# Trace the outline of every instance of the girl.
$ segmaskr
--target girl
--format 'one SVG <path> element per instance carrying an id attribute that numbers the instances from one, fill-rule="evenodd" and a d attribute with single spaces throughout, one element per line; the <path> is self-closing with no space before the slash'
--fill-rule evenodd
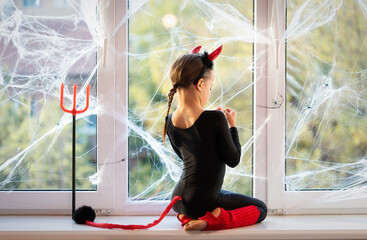
<path id="1" fill-rule="evenodd" d="M 267 214 L 267 207 L 261 200 L 244 195 L 230 192 L 221 189 L 225 173 L 225 164 L 232 168 L 238 165 L 241 155 L 241 147 L 236 126 L 236 112 L 229 108 L 218 107 L 214 110 L 204 110 L 203 108 L 208 101 L 214 81 L 213 60 L 221 53 L 222 45 L 210 54 L 206 52 L 199 54 L 201 46 L 197 46 L 190 53 L 181 56 L 175 61 L 170 70 L 170 76 L 173 86 L 169 93 L 167 114 L 163 132 L 163 139 L 164 145 L 166 133 L 172 146 L 177 155 L 183 160 L 184 166 L 181 178 L 176 185 L 171 196 L 181 196 L 183 200 L 176 203 L 173 208 L 178 214 L 177 216 L 185 230 L 214 230 L 225 229 L 250 225 L 263 221 Z M 174 113 L 169 114 L 173 97 L 178 91 L 178 107 Z"/>

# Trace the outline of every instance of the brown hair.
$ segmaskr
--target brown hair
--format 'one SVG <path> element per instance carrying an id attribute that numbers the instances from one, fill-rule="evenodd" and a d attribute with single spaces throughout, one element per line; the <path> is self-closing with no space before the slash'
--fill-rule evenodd
<path id="1" fill-rule="evenodd" d="M 175 61 L 171 67 L 170 72 L 170 76 L 173 87 L 168 94 L 168 107 L 163 130 L 163 143 L 165 147 L 165 140 L 167 129 L 167 118 L 169 114 L 174 95 L 177 91 L 177 88 L 185 88 L 191 85 L 202 71 L 204 64 L 202 59 L 199 54 L 195 54 L 189 53 L 190 54 L 185 54 L 181 56 Z M 202 78 L 206 79 L 208 77 L 209 71 L 213 69 L 213 66 L 208 66 L 205 71 Z"/>

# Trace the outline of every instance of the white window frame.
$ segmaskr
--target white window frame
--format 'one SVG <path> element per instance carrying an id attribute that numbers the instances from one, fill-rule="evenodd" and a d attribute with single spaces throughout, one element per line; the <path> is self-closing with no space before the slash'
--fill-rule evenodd
<path id="1" fill-rule="evenodd" d="M 284 101 L 282 105 L 279 109 L 273 110 L 270 109 L 266 112 L 269 119 L 265 133 L 267 141 L 266 153 L 267 177 L 267 202 L 270 212 L 288 214 L 338 214 L 367 213 L 367 198 L 363 197 L 356 199 L 335 200 L 353 192 L 349 190 L 341 191 L 285 191 L 285 151 L 286 129 L 286 111 L 285 107 L 286 97 L 286 52 L 285 39 L 281 36 L 286 36 L 286 0 L 279 0 L 275 1 L 267 0 L 257 0 L 258 4 L 262 4 L 268 9 L 267 26 L 258 29 L 268 29 L 267 33 L 271 43 L 268 50 L 267 63 L 267 77 L 266 86 L 267 92 L 258 91 L 259 95 L 263 94 L 264 100 L 267 96 L 267 105 L 271 106 L 272 99 L 276 99 L 277 91 L 284 97 Z M 333 196 L 335 201 L 329 201 L 326 196 Z M 262 163 L 266 162 L 263 159 Z"/>
<path id="2" fill-rule="evenodd" d="M 253 162 L 254 176 L 253 183 L 254 197 L 261 199 L 267 204 L 270 214 L 277 213 L 297 214 L 302 213 L 342 213 L 367 212 L 366 205 L 362 203 L 367 199 L 344 202 L 340 202 L 333 204 L 310 201 L 321 197 L 330 192 L 285 192 L 285 104 L 286 100 L 285 83 L 285 42 L 282 38 L 285 34 L 285 0 L 254 0 L 254 20 L 256 28 L 262 32 L 255 33 L 254 56 L 254 105 L 273 107 L 273 100 L 282 95 L 285 100 L 279 109 L 269 109 L 258 107 L 253 107 L 254 111 L 253 120 L 255 137 Z M 128 93 L 128 43 L 127 0 L 112 0 L 106 7 L 100 2 L 106 35 L 103 47 L 98 48 L 98 105 L 103 106 L 97 120 L 98 172 L 102 181 L 98 184 L 98 190 L 94 192 L 76 192 L 76 206 L 89 205 L 104 212 L 108 209 L 112 215 L 142 215 L 159 214 L 167 207 L 168 201 L 128 201 Z M 0 210 L 2 214 L 23 213 L 36 213 L 40 214 L 71 213 L 71 192 L 55 192 L 49 191 L 37 192 L 15 191 L 13 192 L 0 192 Z M 255 40 L 265 32 L 271 44 L 259 43 Z"/>
<path id="3" fill-rule="evenodd" d="M 122 184 L 116 190 L 116 203 L 121 203 L 116 205 L 116 209 L 112 210 L 112 214 L 123 215 L 149 215 L 153 214 L 156 215 L 161 213 L 168 205 L 169 201 L 129 201 L 127 196 L 128 182 L 128 161 L 126 161 L 119 168 L 116 173 L 117 181 Z M 123 122 L 127 122 L 127 117 L 126 112 L 122 110 L 127 109 L 128 105 L 127 97 L 124 93 L 128 93 L 127 74 L 127 68 L 125 73 L 121 72 L 116 74 L 116 79 L 123 79 L 124 81 L 116 80 L 116 95 L 123 96 L 121 99 L 117 99 L 118 103 L 124 104 L 123 109 L 118 109 L 116 111 L 118 116 L 123 115 L 125 120 L 122 122 L 116 118 L 116 136 L 121 136 L 117 138 L 126 140 L 123 146 L 119 145 L 117 151 L 120 151 L 118 155 L 125 156 L 125 159 L 128 159 L 128 145 L 126 132 L 128 131 L 128 126 Z M 258 186 L 259 184 L 255 181 L 253 181 L 254 196 L 266 201 L 265 191 L 263 189 L 263 185 Z M 125 29 L 123 30 L 117 36 L 117 42 L 123 43 L 128 40 L 128 31 Z M 128 51 L 127 44 L 125 44 L 116 49 L 119 53 Z M 125 67 L 127 62 L 126 58 L 120 58 L 118 65 Z M 116 12 L 117 22 L 120 22 L 124 16 Z M 118 6 L 122 6 L 122 2 L 115 5 Z M 256 188 L 262 189 L 262 191 L 257 191 Z M 127 2 L 129 0 L 123 0 Z"/>
<path id="4" fill-rule="evenodd" d="M 98 114 L 97 119 L 97 143 L 98 147 L 97 152 L 97 170 L 100 179 L 104 179 L 98 184 L 97 191 L 76 191 L 76 207 L 83 205 L 88 205 L 92 206 L 96 209 L 111 209 L 115 207 L 115 196 L 114 192 L 115 184 L 115 168 L 114 164 L 108 164 L 116 160 L 115 147 L 114 129 L 109 127 L 114 125 L 115 118 L 114 114 L 109 114 L 114 112 L 115 104 L 114 86 L 115 64 L 114 51 L 110 46 L 114 46 L 114 37 L 108 38 L 108 36 L 113 36 L 115 28 L 115 20 L 114 15 L 115 11 L 114 2 L 105 7 L 101 1 L 99 6 L 102 10 L 100 17 L 104 18 L 103 23 L 106 29 L 106 39 L 103 47 L 98 47 L 97 54 L 98 75 L 97 80 L 97 97 L 99 105 L 105 106 L 102 113 L 107 114 Z M 71 191 L 0 191 L 0 214 L 71 214 L 72 202 Z"/>

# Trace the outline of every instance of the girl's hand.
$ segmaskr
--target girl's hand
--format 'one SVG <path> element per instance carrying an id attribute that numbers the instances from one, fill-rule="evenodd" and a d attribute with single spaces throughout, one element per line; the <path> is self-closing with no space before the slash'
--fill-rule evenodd
<path id="1" fill-rule="evenodd" d="M 235 111 L 229 108 L 224 108 L 220 106 L 219 106 L 215 109 L 221 111 L 225 114 L 229 127 L 230 128 L 232 127 L 236 127 L 236 119 L 237 115 Z"/>

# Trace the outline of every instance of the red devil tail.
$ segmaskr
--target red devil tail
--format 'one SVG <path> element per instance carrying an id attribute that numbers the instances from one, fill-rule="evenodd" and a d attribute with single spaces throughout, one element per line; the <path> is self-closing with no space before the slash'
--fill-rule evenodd
<path id="1" fill-rule="evenodd" d="M 98 223 L 87 221 L 86 220 L 86 224 L 91 226 L 103 228 L 109 228 L 109 229 L 113 228 L 117 228 L 130 230 L 139 229 L 144 229 L 152 227 L 156 225 L 162 221 L 165 216 L 166 216 L 173 206 L 177 201 L 182 199 L 181 197 L 177 196 L 175 196 L 170 203 L 166 208 L 162 214 L 161 214 L 160 218 L 146 225 L 124 225 L 114 224 L 102 223 Z"/>

